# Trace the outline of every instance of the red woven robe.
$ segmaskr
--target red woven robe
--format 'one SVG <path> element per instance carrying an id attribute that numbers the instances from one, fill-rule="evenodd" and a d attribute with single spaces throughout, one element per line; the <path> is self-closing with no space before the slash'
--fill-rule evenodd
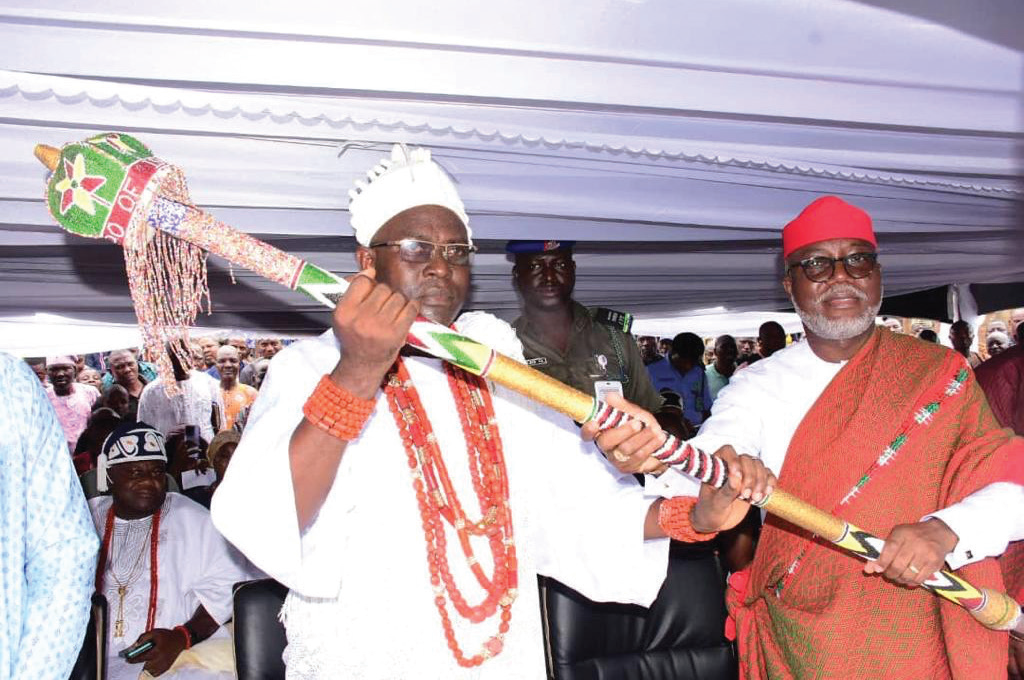
<path id="1" fill-rule="evenodd" d="M 997 424 L 981 391 L 961 356 L 935 345 L 880 329 L 836 376 L 804 418 L 793 437 L 779 479 L 780 487 L 883 538 L 897 524 L 915 522 L 929 513 L 952 504 L 992 482 L 1017 478 L 1011 459 L 1024 455 L 1024 443 Z M 964 610 L 924 590 L 901 588 L 877 576 L 864 576 L 862 561 L 770 515 L 763 531 L 745 594 L 730 592 L 732 613 L 736 617 L 742 676 L 749 678 L 891 678 L 966 679 L 1006 677 L 1007 634 L 985 630 Z M 927 420 L 927 426 L 916 428 L 888 463 L 872 472 L 870 480 L 848 504 L 838 505 L 923 405 L 940 399 L 958 373 L 965 381 Z M 997 561 L 988 559 L 964 567 L 959 573 L 975 585 L 1004 589 Z M 797 568 L 786 575 L 799 556 Z"/>

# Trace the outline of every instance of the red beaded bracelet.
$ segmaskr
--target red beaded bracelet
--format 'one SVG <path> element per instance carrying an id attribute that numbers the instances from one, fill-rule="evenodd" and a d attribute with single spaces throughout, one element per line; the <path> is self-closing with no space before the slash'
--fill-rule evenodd
<path id="1" fill-rule="evenodd" d="M 189 649 L 193 646 L 192 636 L 188 628 L 184 625 L 175 626 L 173 630 L 182 632 L 186 640 L 185 649 Z"/>
<path id="2" fill-rule="evenodd" d="M 324 375 L 302 408 L 307 420 L 332 436 L 345 441 L 350 441 L 356 439 L 374 409 L 375 399 L 362 399 L 331 381 L 328 375 Z"/>
<path id="3" fill-rule="evenodd" d="M 691 519 L 692 510 L 699 500 L 695 497 L 682 496 L 663 500 L 660 506 L 658 516 L 658 526 L 671 538 L 683 542 L 700 542 L 710 540 L 717 536 L 719 532 L 702 533 L 695 531 L 692 526 Z"/>

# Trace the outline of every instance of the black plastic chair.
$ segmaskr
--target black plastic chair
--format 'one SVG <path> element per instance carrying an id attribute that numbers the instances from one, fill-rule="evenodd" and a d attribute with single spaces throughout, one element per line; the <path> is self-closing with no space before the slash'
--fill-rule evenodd
<path id="1" fill-rule="evenodd" d="M 288 592 L 287 588 L 273 579 L 262 579 L 235 584 L 233 595 L 234 647 L 236 673 L 239 680 L 284 680 L 286 671 L 282 656 L 287 643 L 284 625 L 279 621 L 278 616 Z"/>
<path id="2" fill-rule="evenodd" d="M 107 629 L 108 624 L 107 615 L 107 602 L 105 596 L 95 592 L 91 599 L 91 605 L 90 618 L 86 629 L 82 647 L 68 680 L 106 680 Z"/>

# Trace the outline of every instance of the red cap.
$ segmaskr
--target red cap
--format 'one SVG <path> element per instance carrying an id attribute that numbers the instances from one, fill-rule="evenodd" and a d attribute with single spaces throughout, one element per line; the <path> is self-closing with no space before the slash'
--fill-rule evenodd
<path id="1" fill-rule="evenodd" d="M 870 216 L 863 210 L 846 202 L 835 196 L 824 196 L 813 201 L 793 220 L 783 228 L 783 258 L 787 257 L 793 252 L 805 246 L 822 241 L 838 238 L 851 238 L 863 240 L 877 246 Z"/>

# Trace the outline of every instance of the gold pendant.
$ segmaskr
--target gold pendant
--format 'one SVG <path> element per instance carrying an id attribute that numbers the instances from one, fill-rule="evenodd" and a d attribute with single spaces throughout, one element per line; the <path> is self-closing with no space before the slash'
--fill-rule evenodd
<path id="1" fill-rule="evenodd" d="M 124 614 L 124 601 L 128 588 L 125 586 L 118 586 L 118 593 L 119 598 L 118 609 L 118 616 L 115 622 L 114 631 L 114 638 L 121 638 L 125 635 Z"/>

